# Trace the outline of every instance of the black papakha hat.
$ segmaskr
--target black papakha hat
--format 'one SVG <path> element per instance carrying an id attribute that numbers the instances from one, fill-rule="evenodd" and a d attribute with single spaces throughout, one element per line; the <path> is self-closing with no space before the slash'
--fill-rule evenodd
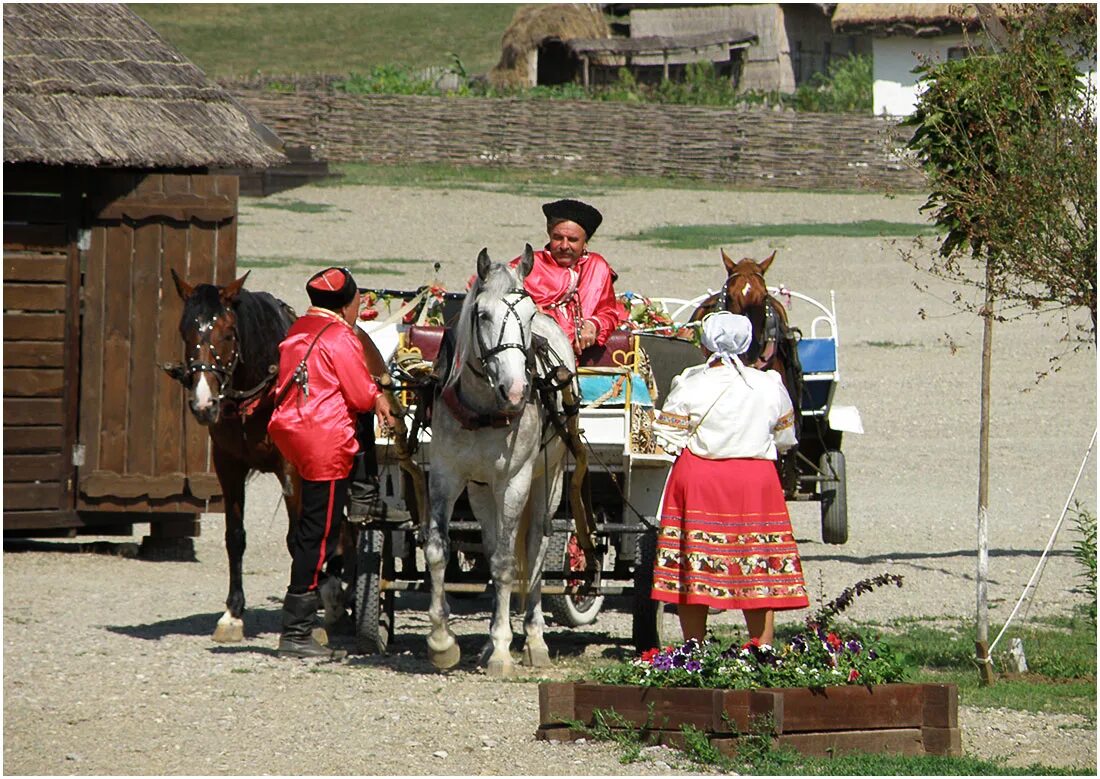
<path id="1" fill-rule="evenodd" d="M 568 220 L 576 223 L 584 230 L 589 240 L 602 222 L 602 215 L 597 209 L 581 201 L 570 199 L 563 199 L 545 204 L 541 207 L 549 224 L 557 221 Z"/>
<path id="2" fill-rule="evenodd" d="M 345 268 L 329 267 L 317 273 L 308 280 L 306 290 L 312 305 L 334 311 L 338 311 L 352 301 L 358 292 L 358 288 L 350 272 Z"/>

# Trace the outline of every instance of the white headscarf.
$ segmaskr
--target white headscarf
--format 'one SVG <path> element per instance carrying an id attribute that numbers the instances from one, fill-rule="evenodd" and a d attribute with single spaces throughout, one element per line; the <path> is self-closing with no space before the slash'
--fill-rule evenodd
<path id="1" fill-rule="evenodd" d="M 703 320 L 701 339 L 702 345 L 725 363 L 733 367 L 741 361 L 735 358 L 749 349 L 752 339 L 752 324 L 746 316 L 733 314 L 727 311 L 719 311 L 707 315 Z"/>

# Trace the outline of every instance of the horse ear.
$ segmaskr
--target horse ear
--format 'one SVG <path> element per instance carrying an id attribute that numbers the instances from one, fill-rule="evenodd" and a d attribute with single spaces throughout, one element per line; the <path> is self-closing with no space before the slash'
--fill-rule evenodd
<path id="1" fill-rule="evenodd" d="M 732 275 L 736 264 L 727 254 L 722 248 L 721 251 L 721 257 L 728 275 Z"/>
<path id="2" fill-rule="evenodd" d="M 776 255 L 777 250 L 773 250 L 772 254 L 767 257 L 766 259 L 759 263 L 761 270 L 761 274 L 765 274 Z"/>
<path id="3" fill-rule="evenodd" d="M 236 299 L 251 271 L 248 271 L 241 277 L 223 288 L 219 294 L 224 303 L 230 303 Z"/>
<path id="4" fill-rule="evenodd" d="M 187 300 L 191 295 L 193 293 L 194 287 L 188 284 L 185 280 L 181 279 L 174 269 L 169 269 L 177 291 L 182 300 Z"/>
<path id="5" fill-rule="evenodd" d="M 486 278 L 490 267 L 491 261 L 488 253 L 487 248 L 483 248 L 480 252 L 477 259 L 477 273 L 480 280 L 484 281 Z"/>
<path id="6" fill-rule="evenodd" d="M 525 246 L 523 256 L 518 268 L 521 282 L 531 273 L 534 263 L 534 253 L 531 245 L 528 242 Z"/>

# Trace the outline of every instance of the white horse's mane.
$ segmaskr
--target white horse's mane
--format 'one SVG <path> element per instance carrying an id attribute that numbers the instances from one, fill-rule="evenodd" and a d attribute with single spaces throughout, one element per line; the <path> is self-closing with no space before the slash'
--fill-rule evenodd
<path id="1" fill-rule="evenodd" d="M 451 369 L 445 383 L 444 389 L 456 383 L 464 366 L 469 358 L 473 342 L 474 330 L 472 320 L 478 298 L 483 295 L 489 299 L 498 299 L 509 293 L 523 288 L 522 282 L 514 269 L 503 263 L 492 263 L 484 281 L 477 275 L 466 295 L 456 325 L 455 354 Z"/>

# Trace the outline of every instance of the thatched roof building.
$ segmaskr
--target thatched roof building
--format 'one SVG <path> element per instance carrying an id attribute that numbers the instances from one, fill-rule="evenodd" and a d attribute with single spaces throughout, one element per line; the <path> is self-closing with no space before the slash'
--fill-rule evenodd
<path id="1" fill-rule="evenodd" d="M 841 3 L 836 6 L 832 16 L 833 29 L 839 33 L 863 32 L 878 35 L 906 35 L 916 37 L 927 37 L 979 27 L 980 22 L 978 12 L 973 4 L 950 3 L 910 3 L 906 4 L 886 3 Z"/>
<path id="2" fill-rule="evenodd" d="M 531 70 L 535 66 L 538 50 L 549 41 L 562 42 L 574 39 L 605 39 L 611 36 L 610 26 L 596 5 L 590 4 L 544 4 L 520 6 L 502 37 L 502 53 L 499 62 L 488 74 L 489 81 L 495 86 L 529 86 L 538 82 Z"/>
<path id="3" fill-rule="evenodd" d="M 260 167 L 285 161 L 274 135 L 260 125 L 221 88 L 207 79 L 201 70 L 174 49 L 132 11 L 122 4 L 3 4 L 4 116 L 4 161 L 133 168 L 201 168 L 219 166 Z"/>

